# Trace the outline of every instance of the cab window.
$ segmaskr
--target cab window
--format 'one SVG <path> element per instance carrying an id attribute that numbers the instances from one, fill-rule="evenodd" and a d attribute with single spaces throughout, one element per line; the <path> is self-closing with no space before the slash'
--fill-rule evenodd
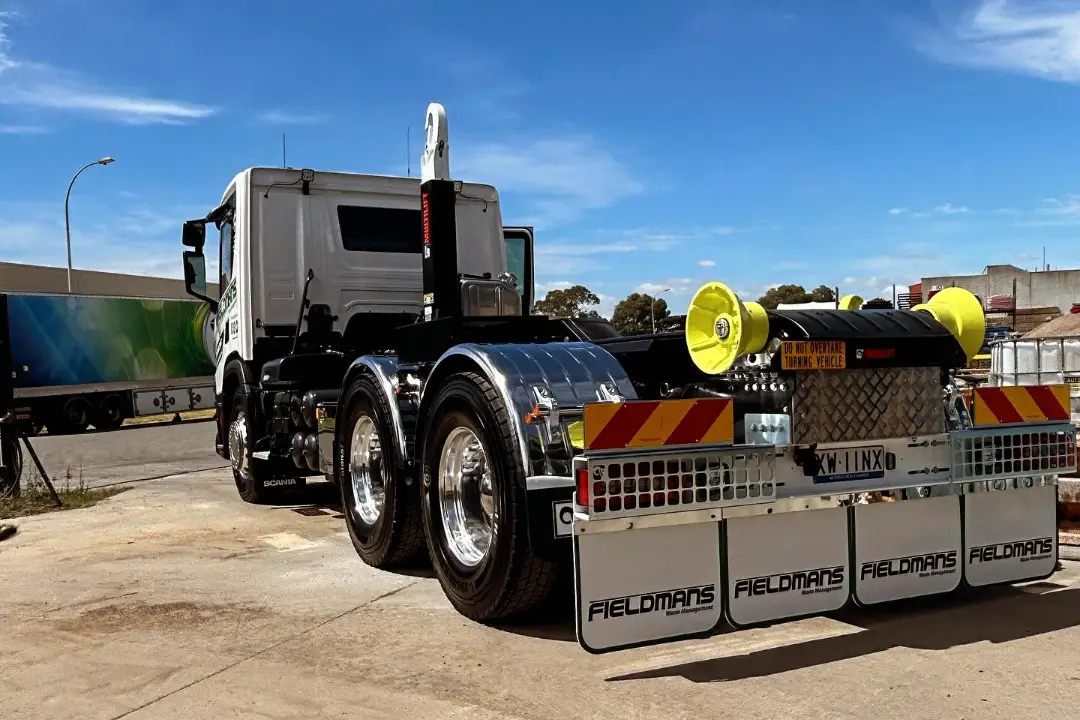
<path id="1" fill-rule="evenodd" d="M 347 251 L 418 254 L 422 253 L 422 220 L 420 210 L 392 208 L 341 205 L 336 208 L 343 247 Z"/>
<path id="2" fill-rule="evenodd" d="M 236 249 L 234 239 L 234 209 L 230 208 L 223 218 L 217 222 L 220 235 L 219 248 L 219 259 L 220 277 L 219 292 L 224 292 L 233 276 L 233 271 L 236 258 Z"/>
<path id="3" fill-rule="evenodd" d="M 523 311 L 527 314 L 531 313 L 531 305 L 533 301 L 533 276 L 532 259 L 530 251 L 529 235 L 525 232 L 515 229 L 504 229 L 504 241 L 507 271 L 513 274 L 517 280 L 517 291 L 522 302 Z"/>

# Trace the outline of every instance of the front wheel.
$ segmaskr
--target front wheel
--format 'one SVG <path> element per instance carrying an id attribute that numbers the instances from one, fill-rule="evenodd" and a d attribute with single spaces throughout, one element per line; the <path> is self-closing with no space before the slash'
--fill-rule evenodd
<path id="1" fill-rule="evenodd" d="M 342 427 L 344 431 L 338 443 L 337 478 L 348 531 L 355 550 L 365 563 L 377 568 L 388 568 L 416 560 L 425 549 L 417 484 L 406 485 L 399 463 L 400 459 L 394 436 L 387 402 L 370 377 L 360 376 L 347 391 L 347 409 Z"/>
<path id="2" fill-rule="evenodd" d="M 458 612 L 474 621 L 489 622 L 525 614 L 547 600 L 558 579 L 557 564 L 539 558 L 530 549 L 528 539 L 524 466 L 513 434 L 510 415 L 491 383 L 480 374 L 469 372 L 450 377 L 436 395 L 423 447 L 423 515 L 429 553 L 445 594 Z"/>
<path id="3" fill-rule="evenodd" d="M 228 434 L 228 443 L 229 457 L 236 487 L 241 499 L 251 504 L 263 504 L 275 501 L 288 491 L 301 488 L 305 484 L 302 479 L 291 477 L 285 473 L 273 473 L 274 468 L 284 464 L 252 458 L 250 443 L 254 442 L 255 434 L 254 424 L 248 414 L 244 395 L 238 389 L 233 397 L 229 419 Z"/>

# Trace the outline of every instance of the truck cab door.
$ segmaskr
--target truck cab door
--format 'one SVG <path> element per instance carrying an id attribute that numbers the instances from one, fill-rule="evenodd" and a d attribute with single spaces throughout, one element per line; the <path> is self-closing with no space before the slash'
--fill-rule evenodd
<path id="1" fill-rule="evenodd" d="M 521 298 L 522 314 L 530 316 L 535 298 L 533 256 L 534 258 L 534 236 L 532 227 L 503 227 L 507 271 L 513 274 L 517 279 L 517 285 L 518 293 Z"/>

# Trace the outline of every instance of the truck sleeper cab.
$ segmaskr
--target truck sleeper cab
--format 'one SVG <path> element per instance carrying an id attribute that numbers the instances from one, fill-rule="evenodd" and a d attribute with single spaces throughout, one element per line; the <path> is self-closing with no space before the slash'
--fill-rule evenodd
<path id="1" fill-rule="evenodd" d="M 509 264 L 495 188 L 465 185 L 451 179 L 444 109 L 431 104 L 421 182 L 400 183 L 403 206 L 420 208 L 419 256 L 407 255 L 416 273 L 384 286 L 374 271 L 346 291 L 340 287 L 362 274 L 314 259 L 343 242 L 332 212 L 340 186 L 368 188 L 369 176 L 323 177 L 311 171 L 276 171 L 275 181 L 237 192 L 238 267 L 237 332 L 247 338 L 232 357 L 224 339 L 219 375 L 229 455 L 241 494 L 252 502 L 319 472 L 337 482 L 353 547 L 367 564 L 387 569 L 428 556 L 449 602 L 464 616 L 484 622 L 525 615 L 545 602 L 562 576 L 574 583 L 578 643 L 588 651 L 600 652 L 709 634 L 723 624 L 746 627 L 862 605 L 1046 577 L 1056 568 L 1056 481 L 1076 466 L 1075 430 L 1069 422 L 1067 387 L 978 388 L 969 408 L 951 378 L 977 350 L 986 326 L 982 308 L 971 294 L 954 288 L 911 310 L 862 309 L 849 298 L 838 309 L 770 310 L 742 300 L 723 283 L 704 284 L 690 303 L 684 332 L 628 337 L 601 326 L 531 314 L 531 233 L 522 232 L 522 265 Z M 204 281 L 204 220 L 185 225 L 185 275 L 194 294 Z M 273 226 L 253 221 L 245 197 L 272 202 L 278 192 L 293 209 L 258 210 L 281 220 Z M 281 300 L 290 288 L 294 314 L 268 312 L 271 274 Z M 414 295 L 389 295 L 408 281 Z M 286 333 L 267 333 L 268 317 Z M 278 252 L 279 265 L 258 259 Z M 219 328 L 232 325 L 219 308 Z"/>

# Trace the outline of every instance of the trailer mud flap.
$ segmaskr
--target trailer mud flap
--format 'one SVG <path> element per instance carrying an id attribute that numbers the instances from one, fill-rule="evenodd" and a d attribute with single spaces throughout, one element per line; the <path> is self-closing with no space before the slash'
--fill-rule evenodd
<path id="1" fill-rule="evenodd" d="M 692 524 L 575 535 L 574 542 L 577 636 L 581 646 L 589 652 L 600 653 L 642 645 L 705 635 L 715 630 L 722 620 L 720 534 L 717 521 Z"/>
<path id="2" fill-rule="evenodd" d="M 725 519 L 726 591 L 727 618 L 734 627 L 743 627 L 835 611 L 844 606 L 850 597 L 850 535 L 847 508 L 824 509 Z"/>
<path id="3" fill-rule="evenodd" d="M 1029 488 L 979 492 L 964 495 L 965 581 L 970 586 L 975 587 L 1042 579 L 1052 574 L 1058 562 L 1057 525 L 1057 485 L 1048 485 Z"/>
<path id="4" fill-rule="evenodd" d="M 960 495 L 949 495 L 937 497 L 856 505 L 854 509 L 854 600 L 861 606 L 954 591 L 959 586 L 962 576 L 962 528 Z"/>

